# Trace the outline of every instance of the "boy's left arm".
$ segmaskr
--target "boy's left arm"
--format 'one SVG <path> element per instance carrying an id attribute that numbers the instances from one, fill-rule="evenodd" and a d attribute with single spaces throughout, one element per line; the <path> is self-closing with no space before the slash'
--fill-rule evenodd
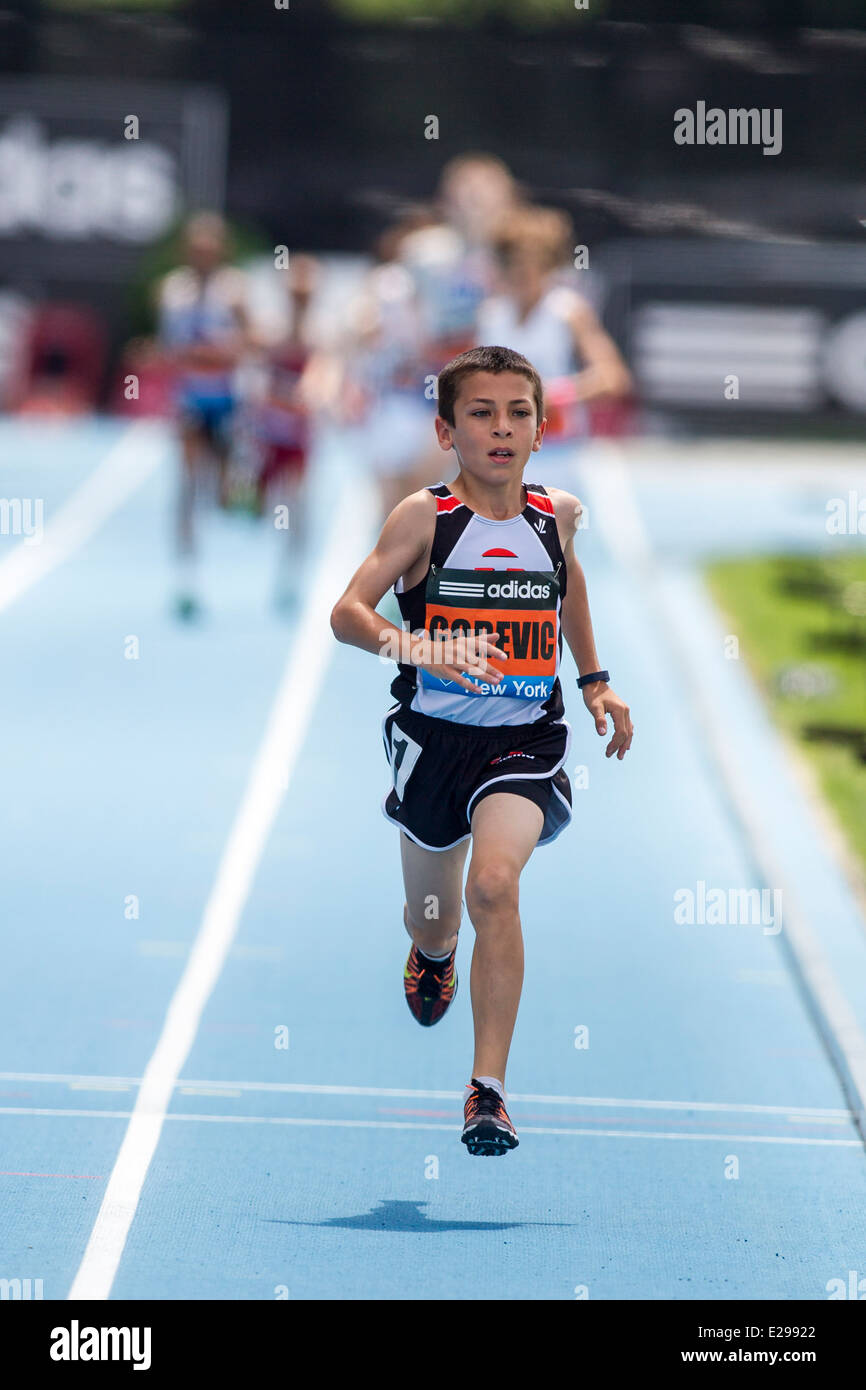
<path id="1" fill-rule="evenodd" d="M 584 573 L 574 551 L 574 539 L 582 509 L 580 501 L 571 494 L 552 487 L 547 490 L 554 504 L 557 525 L 566 566 L 566 593 L 561 605 L 562 632 L 581 675 L 603 670 L 596 649 L 591 620 Z M 613 736 L 606 749 L 606 758 L 615 755 L 620 761 L 631 746 L 634 731 L 627 705 L 603 680 L 582 687 L 584 702 L 594 719 L 597 732 L 603 736 L 608 732 L 607 715 L 611 716 L 614 728 Z"/>

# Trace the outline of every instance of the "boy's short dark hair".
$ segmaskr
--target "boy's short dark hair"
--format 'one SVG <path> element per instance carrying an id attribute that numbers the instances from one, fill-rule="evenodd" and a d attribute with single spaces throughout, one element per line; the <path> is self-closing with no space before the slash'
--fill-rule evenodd
<path id="1" fill-rule="evenodd" d="M 531 384 L 538 424 L 544 418 L 543 386 L 540 375 L 526 357 L 511 349 L 500 346 L 481 346 L 469 350 L 452 359 L 438 374 L 438 414 L 450 425 L 455 425 L 454 408 L 460 385 L 467 375 L 481 371 L 497 374 L 508 372 L 514 372 L 525 376 Z"/>

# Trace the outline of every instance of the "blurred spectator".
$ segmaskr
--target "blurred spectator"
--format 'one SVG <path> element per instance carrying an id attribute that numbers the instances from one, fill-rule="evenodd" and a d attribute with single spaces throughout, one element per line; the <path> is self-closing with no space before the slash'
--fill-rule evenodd
<path id="1" fill-rule="evenodd" d="M 12 388 L 10 407 L 23 414 L 77 415 L 94 409 L 99 396 L 106 359 L 106 335 L 100 316 L 88 306 L 60 303 L 49 303 L 34 307 L 26 325 L 23 349 L 16 383 Z"/>
<path id="2" fill-rule="evenodd" d="M 0 291 L 0 410 L 11 410 L 22 397 L 26 372 L 26 360 L 32 314 L 32 307 L 25 297 L 10 290 Z"/>

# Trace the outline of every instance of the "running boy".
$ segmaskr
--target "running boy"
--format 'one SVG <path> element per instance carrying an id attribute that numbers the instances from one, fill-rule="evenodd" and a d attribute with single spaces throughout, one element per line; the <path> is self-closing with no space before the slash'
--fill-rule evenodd
<path id="1" fill-rule="evenodd" d="M 541 378 L 527 358 L 505 347 L 478 347 L 456 357 L 439 373 L 436 433 L 442 451 L 454 450 L 460 467 L 453 483 L 428 486 L 403 499 L 388 516 L 376 546 L 354 575 L 330 616 L 337 639 L 398 660 L 399 672 L 390 689 L 397 702 L 383 719 L 383 735 L 393 777 L 382 810 L 399 827 L 405 891 L 404 923 L 413 943 L 403 977 L 409 1010 L 423 1027 L 440 1021 L 457 992 L 455 957 L 462 912 L 463 874 L 470 836 L 473 844 L 464 898 L 476 935 L 470 979 L 476 1045 L 471 1080 L 465 1089 L 463 1141 L 471 1154 L 502 1155 L 519 1142 L 505 1107 L 505 1070 L 523 982 L 523 945 L 518 907 L 519 876 L 536 845 L 550 843 L 571 819 L 571 787 L 564 767 L 571 742 L 558 673 L 564 635 L 581 674 L 578 683 L 599 735 L 607 734 L 607 714 L 615 727 L 605 755 L 623 759 L 634 734 L 627 706 L 608 686 L 608 672 L 599 669 L 582 569 L 572 549 L 581 505 L 572 494 L 521 480 L 530 455 L 540 449 L 546 426 Z M 386 622 L 375 608 L 391 584 L 398 598 L 405 629 Z"/>

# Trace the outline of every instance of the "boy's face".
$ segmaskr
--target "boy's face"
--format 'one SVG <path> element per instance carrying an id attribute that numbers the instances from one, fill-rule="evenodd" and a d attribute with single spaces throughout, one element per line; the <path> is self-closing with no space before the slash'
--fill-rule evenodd
<path id="1" fill-rule="evenodd" d="M 436 428 L 440 447 L 445 451 L 455 446 L 462 469 L 487 483 L 503 477 L 520 477 L 531 453 L 540 449 L 546 422 L 536 420 L 536 408 L 530 380 L 518 372 L 495 373 L 478 371 L 463 378 L 455 401 L 453 426 L 437 415 Z"/>

